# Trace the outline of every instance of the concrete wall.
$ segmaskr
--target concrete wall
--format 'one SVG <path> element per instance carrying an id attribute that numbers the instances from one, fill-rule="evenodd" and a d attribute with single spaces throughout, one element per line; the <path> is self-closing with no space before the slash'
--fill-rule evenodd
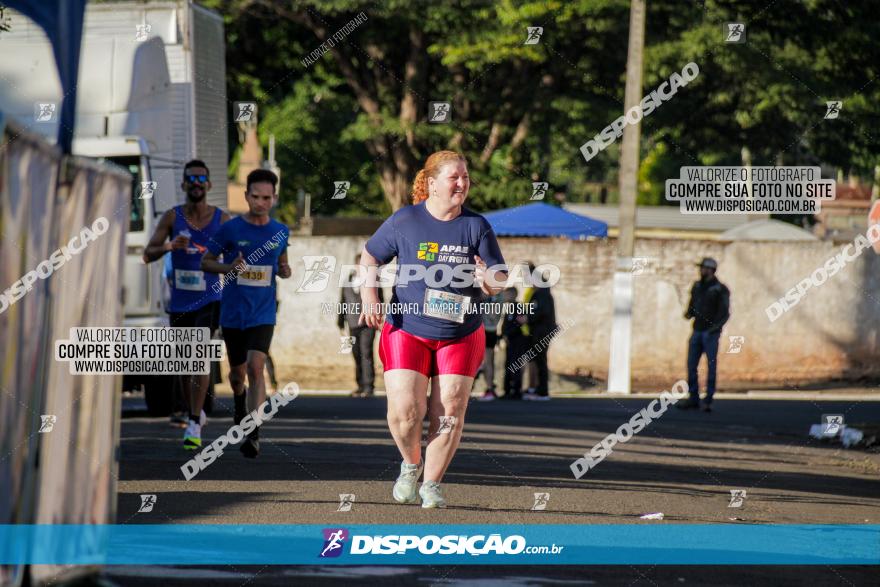
<path id="1" fill-rule="evenodd" d="M 691 285 L 699 274 L 694 264 L 707 255 L 719 260 L 718 276 L 731 290 L 731 318 L 723 332 L 719 369 L 720 387 L 737 383 L 802 383 L 840 377 L 849 378 L 880 373 L 877 357 L 880 310 L 880 262 L 870 249 L 818 288 L 809 289 L 798 305 L 771 324 L 764 309 L 842 248 L 827 242 L 812 243 L 688 241 L 641 239 L 636 242 L 636 256 L 649 258 L 644 273 L 634 276 L 633 377 L 637 382 L 668 383 L 683 376 L 690 323 L 682 318 Z M 560 374 L 607 376 L 612 305 L 612 282 L 616 241 L 575 242 L 562 239 L 500 239 L 507 262 L 528 259 L 538 264 L 553 263 L 561 268 L 561 280 L 553 289 L 559 322 L 572 318 L 576 323 L 557 338 L 550 348 L 550 368 Z M 289 255 L 294 277 L 280 283 L 281 309 L 272 354 L 280 368 L 304 379 L 312 371 L 347 379 L 352 371 L 352 356 L 340 353 L 335 314 L 323 314 L 321 304 L 338 302 L 338 269 L 323 293 L 297 293 L 304 271 L 302 255 L 334 255 L 340 263 L 353 263 L 354 254 L 362 247 L 366 237 L 292 237 Z M 745 341 L 739 354 L 727 353 L 729 335 L 744 335 Z"/>

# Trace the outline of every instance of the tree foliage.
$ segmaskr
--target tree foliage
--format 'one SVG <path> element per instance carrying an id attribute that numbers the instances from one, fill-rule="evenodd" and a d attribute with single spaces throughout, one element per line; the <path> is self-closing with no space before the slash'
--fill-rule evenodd
<path id="1" fill-rule="evenodd" d="M 547 181 L 558 197 L 576 201 L 586 196 L 588 182 L 616 183 L 618 143 L 586 163 L 578 148 L 622 114 L 629 10 L 626 0 L 464 0 L 443 3 L 346 0 L 291 2 L 279 0 L 212 0 L 206 3 L 226 16 L 229 100 L 256 99 L 261 105 L 260 138 L 274 133 L 287 201 L 298 187 L 313 195 L 313 210 L 320 214 L 385 214 L 407 203 L 412 179 L 429 153 L 450 147 L 467 154 L 472 176 L 471 205 L 481 210 L 528 203 L 534 181 Z M 691 60 L 700 66 L 699 77 L 643 120 L 640 202 L 661 204 L 664 178 L 675 176 L 680 165 L 739 164 L 743 146 L 751 151 L 754 164 L 824 164 L 870 175 L 878 161 L 878 26 L 871 1 L 709 0 L 702 2 L 648 2 L 644 80 L 646 94 Z M 362 11 L 369 18 L 313 63 L 302 61 Z M 453 105 L 450 124 L 427 122 L 429 101 L 448 101 Z M 725 22 L 745 22 L 746 43 L 724 43 Z M 824 120 L 826 100 L 844 101 L 839 119 Z M 334 180 L 352 182 L 345 200 L 331 200 Z M 538 43 L 526 45 L 527 27 L 544 27 Z"/>

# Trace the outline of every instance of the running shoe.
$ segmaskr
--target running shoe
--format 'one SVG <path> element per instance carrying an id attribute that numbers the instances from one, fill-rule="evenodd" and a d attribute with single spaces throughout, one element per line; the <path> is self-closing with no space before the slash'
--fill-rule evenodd
<path id="1" fill-rule="evenodd" d="M 187 425 L 189 421 L 187 413 L 182 411 L 172 412 L 169 418 L 169 423 L 173 426 L 184 428 Z"/>
<path id="2" fill-rule="evenodd" d="M 418 479 L 421 473 L 421 464 L 410 464 L 402 463 L 399 476 L 394 485 L 392 493 L 394 499 L 400 503 L 418 503 L 418 498 L 417 485 Z"/>
<path id="3" fill-rule="evenodd" d="M 481 396 L 476 400 L 482 402 L 494 401 L 497 397 L 494 390 L 489 389 Z"/>
<path id="4" fill-rule="evenodd" d="M 247 414 L 247 410 L 244 406 L 244 402 L 242 402 L 242 408 L 240 411 L 237 405 L 234 408 L 233 423 L 238 426 Z"/>
<path id="5" fill-rule="evenodd" d="M 535 393 L 533 394 L 528 394 L 523 397 L 524 400 L 533 401 L 548 401 L 551 399 L 549 395 L 540 395 Z"/>
<path id="6" fill-rule="evenodd" d="M 205 411 L 201 409 L 200 414 L 200 426 L 203 427 L 205 426 L 207 421 L 207 417 Z"/>
<path id="7" fill-rule="evenodd" d="M 246 458 L 256 458 L 259 454 L 260 450 L 259 443 L 259 428 L 257 428 L 245 438 L 240 447 L 240 450 Z"/>
<path id="8" fill-rule="evenodd" d="M 441 487 L 439 483 L 434 481 L 425 481 L 422 485 L 419 491 L 419 495 L 422 500 L 422 508 L 446 508 L 446 502 L 443 496 Z"/>
<path id="9" fill-rule="evenodd" d="M 201 434 L 201 425 L 191 420 L 190 420 L 187 425 L 184 435 L 183 442 L 184 449 L 189 450 L 196 450 L 202 447 Z"/>

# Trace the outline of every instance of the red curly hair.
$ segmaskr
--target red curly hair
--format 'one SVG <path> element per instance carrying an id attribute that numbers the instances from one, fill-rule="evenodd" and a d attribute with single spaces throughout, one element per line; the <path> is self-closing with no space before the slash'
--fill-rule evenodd
<path id="1" fill-rule="evenodd" d="M 413 183 L 412 194 L 413 204 L 418 204 L 428 198 L 428 177 L 432 177 L 436 179 L 439 175 L 442 168 L 446 164 L 460 161 L 467 164 L 466 158 L 461 154 L 454 151 L 445 150 L 433 153 L 427 159 L 422 170 L 418 172 Z"/>

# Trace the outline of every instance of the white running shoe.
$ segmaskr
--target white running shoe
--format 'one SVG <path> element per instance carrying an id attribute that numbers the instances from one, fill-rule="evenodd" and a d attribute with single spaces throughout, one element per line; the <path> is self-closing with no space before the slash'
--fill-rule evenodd
<path id="1" fill-rule="evenodd" d="M 190 450 L 195 450 L 200 449 L 202 445 L 201 438 L 201 426 L 190 420 L 187 425 L 184 435 L 183 444 L 185 449 Z"/>
<path id="2" fill-rule="evenodd" d="M 410 464 L 402 463 L 399 476 L 394 485 L 392 493 L 394 499 L 400 503 L 418 503 L 418 498 L 417 485 L 418 479 L 421 473 L 421 464 Z"/>
<path id="3" fill-rule="evenodd" d="M 439 483 L 434 481 L 425 481 L 422 485 L 419 491 L 419 495 L 422 500 L 422 508 L 446 508 L 446 502 L 443 496 L 441 488 Z"/>

